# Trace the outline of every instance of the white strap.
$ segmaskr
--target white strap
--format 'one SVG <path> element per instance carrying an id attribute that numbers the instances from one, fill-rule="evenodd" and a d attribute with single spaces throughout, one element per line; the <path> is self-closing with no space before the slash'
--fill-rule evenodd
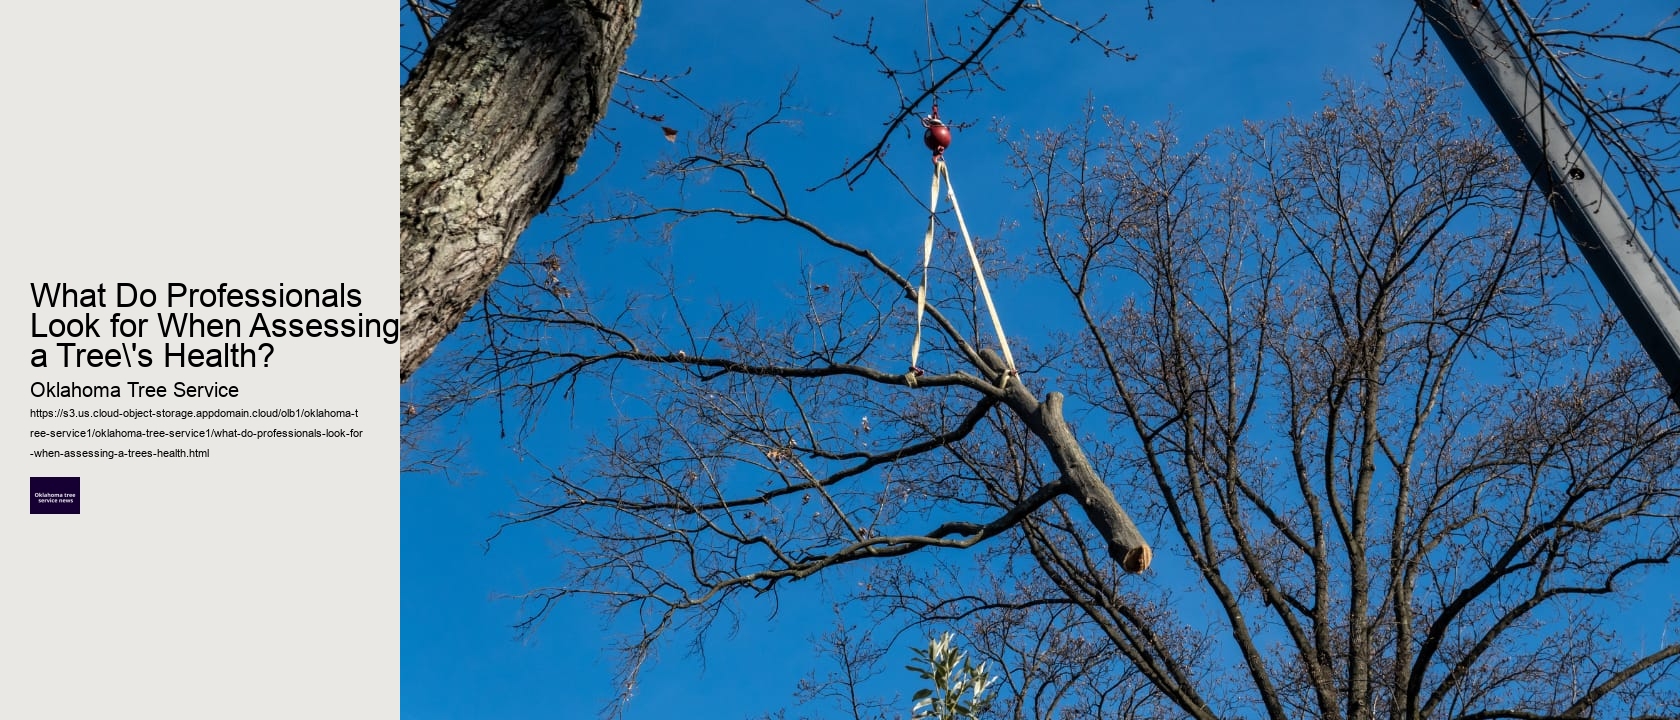
<path id="1" fill-rule="evenodd" d="M 976 249 L 960 210 L 945 160 L 936 159 L 930 203 L 930 219 L 924 238 L 923 269 L 922 283 L 917 296 L 917 327 L 911 351 L 911 372 L 916 372 L 921 340 L 923 318 L 926 304 L 928 277 L 936 221 L 938 193 L 941 177 L 945 180 L 947 196 L 952 206 L 974 270 L 978 284 L 1001 348 L 1009 373 L 1015 374 L 1016 368 L 1010 348 L 988 287 Z"/>
<path id="2" fill-rule="evenodd" d="M 961 213 L 948 170 L 942 158 L 938 163 L 937 173 L 945 176 L 948 198 L 953 208 L 972 263 L 980 290 L 984 299 L 1006 363 L 1009 373 L 1014 374 L 1017 369 L 999 317 L 992 299 L 976 250 Z"/>
<path id="3" fill-rule="evenodd" d="M 922 336 L 922 327 L 927 294 L 929 266 L 933 247 L 939 190 L 941 164 L 936 165 L 930 192 L 930 215 L 923 243 L 923 275 L 917 298 L 916 329 L 910 355 L 910 372 L 915 373 L 918 367 L 919 352 Z"/>

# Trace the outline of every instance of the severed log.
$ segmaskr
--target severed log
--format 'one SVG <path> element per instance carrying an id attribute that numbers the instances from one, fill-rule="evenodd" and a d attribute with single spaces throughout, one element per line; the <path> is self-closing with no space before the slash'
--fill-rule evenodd
<path id="1" fill-rule="evenodd" d="M 1109 555 L 1127 572 L 1138 573 L 1147 569 L 1152 560 L 1152 551 L 1135 524 L 1120 505 L 1111 489 L 1095 471 L 1063 416 L 1063 394 L 1051 391 L 1041 403 L 1018 377 L 1010 375 L 1002 359 L 990 348 L 980 353 L 996 377 L 1006 379 L 1004 402 L 1044 443 L 1054 463 L 1066 481 L 1068 492 L 1077 502 L 1107 543 Z"/>

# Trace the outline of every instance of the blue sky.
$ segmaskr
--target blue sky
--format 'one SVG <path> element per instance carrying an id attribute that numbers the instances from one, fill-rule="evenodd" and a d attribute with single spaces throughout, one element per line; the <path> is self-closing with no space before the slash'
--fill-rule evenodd
<path id="1" fill-rule="evenodd" d="M 1154 21 L 1146 20 L 1142 3 L 1065 2 L 1067 15 L 1083 17 L 1111 13 L 1101 33 L 1139 57 L 1131 62 L 1104 58 L 1087 44 L 1070 44 L 1061 29 L 1038 25 L 991 56 L 1002 89 L 942 103 L 944 117 L 977 125 L 959 136 L 948 157 L 971 226 L 984 235 L 1010 214 L 1023 214 L 1026 198 L 1008 188 L 1000 146 L 985 128 L 996 119 L 1024 131 L 1074 123 L 1087 97 L 1137 121 L 1150 122 L 1173 115 L 1183 138 L 1194 138 L 1248 118 L 1264 120 L 1317 108 L 1327 72 L 1368 79 L 1378 44 L 1400 41 L 1412 4 L 1393 1 L 1292 3 L 1192 3 L 1157 3 Z M 492 416 L 479 412 L 457 426 L 471 475 L 407 475 L 402 495 L 402 715 L 411 718 L 594 718 L 613 694 L 609 645 L 615 631 L 582 602 L 563 606 L 534 636 L 521 640 L 511 626 L 521 618 L 518 603 L 501 597 L 553 582 L 554 555 L 565 551 L 560 538 L 538 528 L 504 534 L 486 551 L 485 541 L 497 528 L 496 514 L 514 508 L 519 489 L 541 474 L 537 458 L 524 459 L 503 447 Z M 899 59 L 923 51 L 922 4 L 884 1 L 829 4 L 845 8 L 839 21 L 793 2 L 646 4 L 626 68 L 636 72 L 687 73 L 679 87 L 707 107 L 738 101 L 760 108 L 797 73 L 792 99 L 806 110 L 802 131 L 773 139 L 763 150 L 803 188 L 829 176 L 871 144 L 897 100 L 869 57 L 830 38 L 860 35 L 864 18 L 875 16 L 875 42 Z M 828 628 L 835 618 L 820 582 L 783 594 L 781 606 L 742 604 L 737 634 L 709 637 L 705 662 L 670 645 L 644 674 L 627 718 L 741 718 L 791 707 L 795 682 L 817 663 L 806 640 Z M 878 176 L 854 189 L 798 198 L 812 218 L 840 234 L 896 246 L 887 253 L 902 260 L 915 252 L 924 215 L 902 191 Z M 617 170 L 635 178 L 637 169 L 680 148 L 665 143 L 657 125 L 613 109 L 604 123 L 626 148 Z M 596 412 L 587 397 L 545 421 L 539 435 L 542 461 L 557 463 L 589 431 Z M 728 281 L 723 259 L 736 260 L 737 234 L 687 237 L 679 249 L 698 284 Z M 645 108 L 665 114 L 683 142 L 699 119 L 682 105 L 646 98 Z M 957 3 L 936 3 L 934 22 L 950 30 L 960 21 Z M 604 161 L 596 142 L 566 192 Z M 555 221 L 539 220 L 526 237 L 550 237 L 558 231 Z M 899 138 L 894 151 L 923 153 L 916 138 Z M 771 248 L 759 259 L 767 268 L 791 259 Z M 906 182 L 925 193 L 925 178 L 912 174 Z M 599 272 L 610 275 L 614 258 L 599 258 Z M 1020 302 L 1005 289 L 999 303 Z"/>

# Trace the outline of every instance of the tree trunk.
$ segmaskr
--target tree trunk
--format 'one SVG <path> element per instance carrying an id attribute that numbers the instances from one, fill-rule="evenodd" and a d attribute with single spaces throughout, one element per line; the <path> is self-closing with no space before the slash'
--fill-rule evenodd
<path id="1" fill-rule="evenodd" d="M 641 0 L 461 0 L 401 90 L 401 379 L 407 380 L 480 297 L 503 268 L 520 233 L 555 198 L 607 107 L 612 87 L 634 33 Z"/>

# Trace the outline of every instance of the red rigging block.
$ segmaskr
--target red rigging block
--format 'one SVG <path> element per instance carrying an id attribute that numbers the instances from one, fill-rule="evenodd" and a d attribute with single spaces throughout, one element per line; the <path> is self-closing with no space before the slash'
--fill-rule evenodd
<path id="1" fill-rule="evenodd" d="M 952 134 L 949 126 L 937 120 L 932 120 L 924 133 L 924 142 L 927 147 L 936 154 L 940 154 L 949 147 L 952 141 Z"/>

